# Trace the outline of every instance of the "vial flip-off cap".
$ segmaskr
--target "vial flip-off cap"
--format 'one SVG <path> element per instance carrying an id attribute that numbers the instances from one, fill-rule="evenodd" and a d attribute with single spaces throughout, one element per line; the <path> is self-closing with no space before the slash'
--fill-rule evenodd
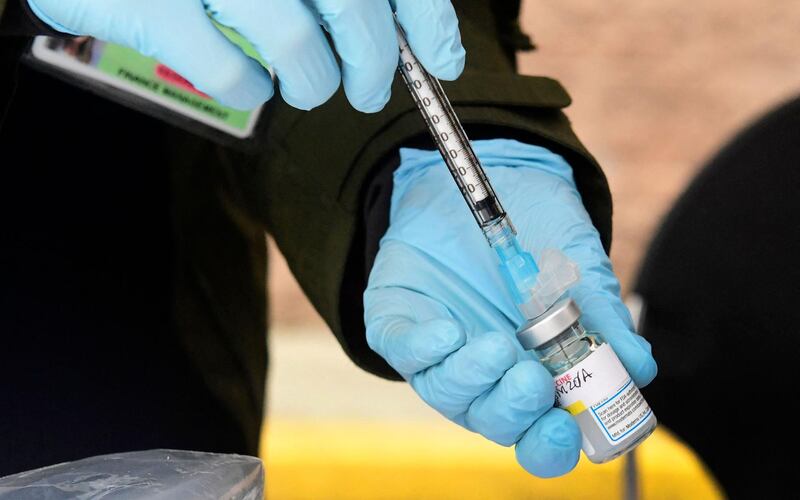
<path id="1" fill-rule="evenodd" d="M 526 319 L 533 319 L 545 313 L 571 286 L 579 281 L 580 275 L 578 266 L 559 250 L 553 249 L 545 249 L 542 253 L 539 263 L 539 273 L 535 283 L 530 291 L 529 300 L 517 306 Z"/>

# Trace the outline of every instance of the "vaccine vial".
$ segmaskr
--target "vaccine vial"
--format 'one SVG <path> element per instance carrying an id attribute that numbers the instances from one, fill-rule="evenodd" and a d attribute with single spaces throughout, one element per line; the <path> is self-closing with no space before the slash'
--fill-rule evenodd
<path id="1" fill-rule="evenodd" d="M 526 350 L 532 350 L 552 375 L 555 383 L 556 395 L 555 405 L 568 411 L 574 416 L 582 433 L 582 448 L 588 459 L 595 463 L 604 463 L 622 455 L 634 448 L 651 434 L 657 425 L 656 417 L 611 347 L 598 333 L 588 333 L 579 321 L 581 313 L 576 303 L 569 298 L 555 304 L 543 314 L 521 326 L 517 332 L 517 337 Z"/>

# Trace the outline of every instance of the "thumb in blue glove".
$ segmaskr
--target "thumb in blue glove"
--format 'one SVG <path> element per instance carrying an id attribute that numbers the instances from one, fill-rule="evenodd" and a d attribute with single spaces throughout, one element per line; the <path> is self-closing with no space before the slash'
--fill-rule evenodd
<path id="1" fill-rule="evenodd" d="M 311 109 L 327 101 L 336 91 L 343 79 L 346 96 L 356 109 L 366 112 L 378 112 L 388 101 L 398 59 L 398 47 L 391 6 L 387 0 L 174 0 L 164 2 L 137 0 L 28 0 L 30 7 L 38 17 L 55 29 L 65 33 L 87 35 L 130 47 L 173 68 L 202 91 L 233 108 L 251 109 L 271 98 L 274 93 L 273 82 L 268 72 L 234 45 L 213 25 L 207 13 L 220 23 L 236 30 L 251 43 L 276 74 L 284 101 L 300 109 Z M 396 12 L 422 62 L 435 75 L 444 79 L 454 79 L 462 72 L 465 54 L 461 44 L 455 12 L 449 0 L 396 0 Z M 341 61 L 341 70 L 324 32 L 329 31 Z"/>
<path id="2" fill-rule="evenodd" d="M 549 477 L 564 474 L 574 467 L 579 457 L 582 437 L 575 421 L 566 411 L 554 407 L 554 386 L 552 377 L 533 355 L 522 350 L 513 333 L 522 320 L 497 268 L 496 259 L 471 217 L 437 152 L 401 150 L 402 163 L 395 176 L 389 228 L 382 241 L 364 297 L 368 344 L 408 381 L 421 398 L 447 418 L 504 446 L 516 445 L 518 462 L 534 475 Z M 582 310 L 585 325 L 604 334 L 639 387 L 653 380 L 657 370 L 647 342 L 633 332 L 630 317 L 619 296 L 619 285 L 573 181 L 571 169 L 562 158 L 542 148 L 513 141 L 475 141 L 474 146 L 520 235 L 520 244 L 538 260 L 544 248 L 559 249 L 580 266 L 582 280 L 570 292 Z"/>

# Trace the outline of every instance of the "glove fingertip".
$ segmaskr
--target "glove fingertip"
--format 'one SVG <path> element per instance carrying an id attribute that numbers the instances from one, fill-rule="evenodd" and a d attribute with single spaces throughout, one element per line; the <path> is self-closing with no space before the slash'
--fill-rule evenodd
<path id="1" fill-rule="evenodd" d="M 351 96 L 351 92 L 346 92 L 348 95 L 348 99 L 354 109 L 360 112 L 370 114 L 380 112 L 388 103 L 391 97 L 391 87 L 387 86 L 386 88 L 367 97 L 361 96 L 357 97 Z"/>
<path id="2" fill-rule="evenodd" d="M 320 86 L 312 91 L 304 89 L 301 93 L 283 83 L 280 83 L 281 95 L 286 103 L 295 108 L 304 111 L 309 111 L 318 107 L 327 102 L 338 90 L 340 85 L 339 74 L 337 73 L 336 78 L 325 82 L 323 78 L 320 79 Z"/>
<path id="3" fill-rule="evenodd" d="M 452 320 L 444 319 L 436 319 L 419 325 L 418 328 L 423 328 L 433 334 L 433 343 L 432 348 L 440 354 L 448 354 L 458 349 L 466 343 L 466 334 L 462 328 Z"/>
<path id="4" fill-rule="evenodd" d="M 234 85 L 218 90 L 209 90 L 209 94 L 213 96 L 220 103 L 237 110 L 252 110 L 274 97 L 274 85 L 268 72 L 266 72 L 260 64 L 251 59 L 246 62 L 241 74 Z"/>
<path id="5" fill-rule="evenodd" d="M 516 407 L 523 408 L 528 412 L 543 413 L 545 409 L 552 407 L 555 396 L 555 389 L 552 376 L 540 362 L 532 360 L 522 360 L 506 373 L 506 378 L 509 388 L 509 393 L 515 395 L 514 403 Z"/>
<path id="6" fill-rule="evenodd" d="M 450 58 L 437 67 L 433 68 L 431 72 L 434 76 L 441 80 L 448 81 L 454 81 L 460 77 L 464 70 L 466 62 L 466 54 L 462 46 L 460 50 L 450 56 Z"/>
<path id="7" fill-rule="evenodd" d="M 652 354 L 652 349 L 648 341 L 633 331 L 633 326 L 627 309 L 619 299 L 614 294 L 596 294 L 583 299 L 581 306 L 583 313 L 583 322 L 587 329 L 598 332 L 611 344 L 615 352 L 637 385 L 643 387 L 652 381 L 657 374 L 657 366 Z"/>
<path id="8" fill-rule="evenodd" d="M 614 350 L 638 387 L 643 387 L 650 383 L 656 376 L 658 371 L 657 364 L 651 353 L 650 344 L 638 334 L 627 332 L 633 338 L 624 342 L 616 342 L 614 346 Z"/>
<path id="9" fill-rule="evenodd" d="M 450 81 L 457 79 L 464 69 L 466 52 L 462 43 L 457 14 L 452 4 L 449 0 L 424 3 L 417 0 L 404 0 L 397 2 L 397 16 L 406 32 L 409 41 L 413 50 L 427 71 L 438 79 Z"/>
<path id="10" fill-rule="evenodd" d="M 479 343 L 484 353 L 482 362 L 491 364 L 493 370 L 501 370 L 504 372 L 512 367 L 517 360 L 518 356 L 518 350 L 514 340 L 508 335 L 504 333 L 496 331 L 489 331 L 475 338 L 474 342 Z"/>
<path id="11" fill-rule="evenodd" d="M 635 334 L 634 337 L 636 341 L 644 352 L 645 352 L 649 355 L 652 355 L 652 344 L 639 334 Z"/>
<path id="12" fill-rule="evenodd" d="M 637 364 L 630 374 L 639 388 L 644 387 L 654 380 L 656 378 L 658 371 L 658 367 L 654 358 L 649 354 L 642 357 L 641 361 Z"/>
<path id="13" fill-rule="evenodd" d="M 552 409 L 539 419 L 529 430 L 517 444 L 515 452 L 518 461 L 523 468 L 533 475 L 543 478 L 551 478 L 566 474 L 576 466 L 580 457 L 581 441 L 581 433 L 576 423 L 568 413 L 559 409 Z"/>

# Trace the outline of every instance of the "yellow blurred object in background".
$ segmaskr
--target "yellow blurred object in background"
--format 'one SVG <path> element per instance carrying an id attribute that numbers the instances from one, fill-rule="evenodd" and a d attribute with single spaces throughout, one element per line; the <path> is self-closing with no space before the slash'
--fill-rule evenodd
<path id="1" fill-rule="evenodd" d="M 625 460 L 621 459 L 602 465 L 594 465 L 583 457 L 575 470 L 566 476 L 554 479 L 540 479 L 527 474 L 516 462 L 513 449 L 501 447 L 447 422 L 434 423 L 278 420 L 269 421 L 262 442 L 262 450 L 266 450 L 267 497 L 271 499 L 534 499 L 622 499 L 625 493 Z M 725 497 L 693 452 L 661 427 L 636 452 L 641 499 L 717 499 Z"/>

